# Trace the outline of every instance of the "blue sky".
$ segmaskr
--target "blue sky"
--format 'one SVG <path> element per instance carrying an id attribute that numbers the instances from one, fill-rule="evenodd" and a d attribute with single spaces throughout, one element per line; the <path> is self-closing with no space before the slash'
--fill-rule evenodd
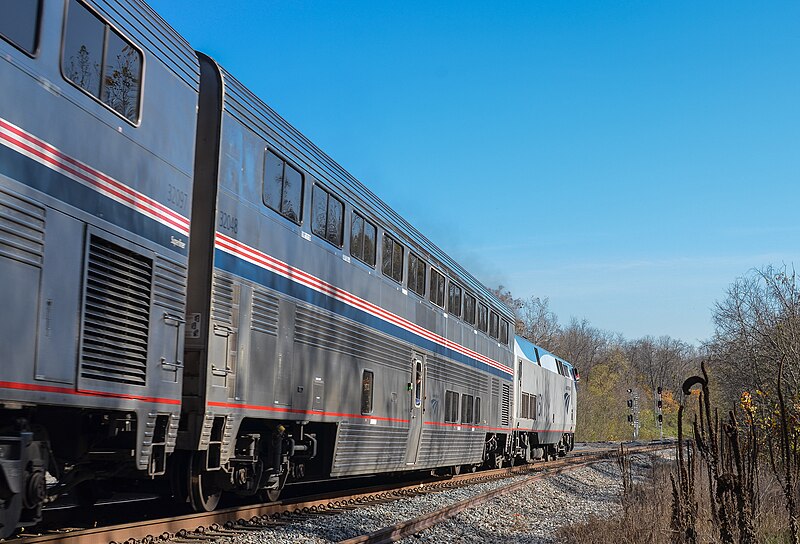
<path id="1" fill-rule="evenodd" d="M 628 338 L 666 334 L 694 343 L 712 334 L 711 309 L 730 283 L 753 267 L 800 261 L 800 12 L 800 2 L 496 2 L 270 1 L 150 0 L 151 5 L 198 49 L 211 55 L 318 145 L 489 286 L 505 285 L 518 297 L 547 296 L 563 324 L 573 315 Z"/>

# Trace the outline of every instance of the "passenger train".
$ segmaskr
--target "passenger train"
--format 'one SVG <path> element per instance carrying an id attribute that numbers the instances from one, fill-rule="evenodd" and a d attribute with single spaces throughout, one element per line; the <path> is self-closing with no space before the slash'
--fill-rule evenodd
<path id="1" fill-rule="evenodd" d="M 198 511 L 214 510 L 223 492 L 275 500 L 287 481 L 421 470 L 456 471 L 562 455 L 573 447 L 577 376 L 570 364 L 513 334 L 514 315 L 497 297 L 207 55 L 196 51 L 142 0 L 5 0 L 0 7 L 0 404 L 0 538 L 40 521 L 43 505 L 65 494 L 91 501 L 105 487 L 149 480 L 168 482 L 172 493 Z"/>

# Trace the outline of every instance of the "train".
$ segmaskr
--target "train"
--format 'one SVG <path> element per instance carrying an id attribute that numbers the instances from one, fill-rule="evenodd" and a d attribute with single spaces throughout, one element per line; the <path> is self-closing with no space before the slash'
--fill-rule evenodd
<path id="1" fill-rule="evenodd" d="M 492 292 L 211 58 L 197 51 L 142 0 L 6 0 L 0 19 L 0 342 L 0 539 L 40 522 L 44 505 L 66 495 L 90 502 L 109 490 L 144 481 L 158 482 L 195 511 L 214 510 L 224 492 L 275 501 L 287 482 L 426 470 L 451 473 L 563 455 L 574 447 L 577 372 L 571 364 L 514 334 L 515 314 Z"/>

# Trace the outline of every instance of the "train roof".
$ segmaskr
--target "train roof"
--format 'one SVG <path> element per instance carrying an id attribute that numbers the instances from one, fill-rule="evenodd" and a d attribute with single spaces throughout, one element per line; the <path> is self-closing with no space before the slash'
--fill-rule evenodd
<path id="1" fill-rule="evenodd" d="M 515 319 L 513 312 L 484 285 L 346 170 L 220 65 L 223 82 L 224 110 L 248 128 L 266 140 L 277 137 L 280 143 L 307 172 L 339 191 L 341 196 L 369 212 L 379 221 L 384 229 L 413 243 L 421 250 L 428 253 L 435 264 L 449 272 L 451 277 L 458 280 L 476 294 L 489 301 L 513 324 Z"/>
<path id="2" fill-rule="evenodd" d="M 194 89 L 199 88 L 200 73 L 198 60 L 193 47 L 152 8 L 144 0 L 90 0 L 90 4 L 108 21 L 113 21 L 121 27 L 120 29 L 136 43 L 147 50 L 156 57 L 175 75 Z"/>
<path id="3" fill-rule="evenodd" d="M 521 336 L 515 335 L 515 342 L 517 347 L 528 360 L 536 362 L 544 356 L 547 355 L 559 360 L 564 364 L 573 369 L 573 365 L 569 363 L 564 359 L 533 343 Z M 539 357 L 537 359 L 536 350 L 538 350 Z"/>

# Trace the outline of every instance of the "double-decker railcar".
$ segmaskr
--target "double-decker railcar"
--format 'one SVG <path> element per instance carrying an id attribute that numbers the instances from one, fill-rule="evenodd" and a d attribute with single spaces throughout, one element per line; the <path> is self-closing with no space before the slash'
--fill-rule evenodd
<path id="1" fill-rule="evenodd" d="M 201 71 L 199 128 L 191 239 L 183 419 L 178 445 L 190 458 L 188 497 L 195 509 L 213 509 L 222 489 L 247 494 L 267 488 L 273 498 L 287 478 L 342 476 L 482 464 L 487 457 L 500 460 L 510 444 L 513 352 L 509 310 L 494 295 L 211 59 L 200 54 Z"/>
<path id="2" fill-rule="evenodd" d="M 521 337 L 515 337 L 515 355 L 517 363 L 515 367 L 514 432 L 513 456 L 526 461 L 564 455 L 573 449 L 576 418 L 577 390 L 578 374 L 571 364 L 542 348 Z"/>
<path id="3" fill-rule="evenodd" d="M 45 472 L 57 477 L 62 490 L 102 477 L 164 474 L 168 454 L 174 449 L 181 407 L 183 341 L 196 115 L 199 86 L 199 63 L 191 47 L 142 2 L 101 0 L 7 0 L 0 5 L 0 368 L 0 537 L 39 518 L 45 491 Z"/>

